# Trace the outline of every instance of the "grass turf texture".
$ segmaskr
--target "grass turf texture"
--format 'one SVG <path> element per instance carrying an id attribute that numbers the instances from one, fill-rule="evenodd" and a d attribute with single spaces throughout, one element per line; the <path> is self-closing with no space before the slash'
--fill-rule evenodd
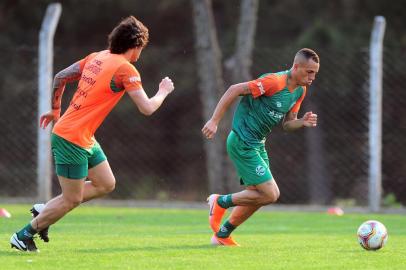
<path id="1" fill-rule="evenodd" d="M 207 221 L 207 210 L 115 208 L 90 206 L 82 206 L 72 212 L 50 229 L 50 243 L 44 243 L 37 238 L 37 245 L 42 252 L 36 254 L 19 252 L 10 248 L 9 239 L 12 233 L 26 224 L 30 217 L 28 210 L 30 205 L 3 205 L 13 216 L 9 219 L 0 217 L 0 269 L 65 269 L 197 269 L 368 269 L 404 269 L 406 261 L 406 215 L 347 214 L 343 216 L 330 216 L 324 213 L 273 212 L 260 211 L 232 234 L 242 246 L 237 248 L 223 247 L 214 247 L 209 244 L 211 235 Z M 370 219 L 380 220 L 388 228 L 389 236 L 387 245 L 379 251 L 364 251 L 357 242 L 356 231 L 361 222 Z"/>

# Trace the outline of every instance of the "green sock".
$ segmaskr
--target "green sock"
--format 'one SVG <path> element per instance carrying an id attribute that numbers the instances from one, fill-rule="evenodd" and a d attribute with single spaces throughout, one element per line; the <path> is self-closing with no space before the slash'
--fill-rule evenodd
<path id="1" fill-rule="evenodd" d="M 236 206 L 235 205 L 232 201 L 232 194 L 227 194 L 229 195 L 222 195 L 218 197 L 217 201 L 220 206 L 226 209 L 230 207 Z"/>
<path id="2" fill-rule="evenodd" d="M 24 228 L 17 232 L 17 235 L 19 240 L 27 240 L 32 238 L 37 232 L 31 225 L 31 223 L 28 223 Z"/>
<path id="3" fill-rule="evenodd" d="M 232 231 L 237 227 L 233 225 L 227 220 L 220 228 L 216 235 L 220 238 L 225 238 L 229 237 L 232 232 Z"/>

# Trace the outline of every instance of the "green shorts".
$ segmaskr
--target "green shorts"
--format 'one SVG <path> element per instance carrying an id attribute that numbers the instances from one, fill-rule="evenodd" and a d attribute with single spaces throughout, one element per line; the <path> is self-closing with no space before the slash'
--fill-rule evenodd
<path id="1" fill-rule="evenodd" d="M 273 177 L 269 167 L 269 159 L 264 145 L 259 147 L 254 147 L 250 146 L 240 139 L 238 135 L 233 131 L 231 131 L 227 139 L 227 151 L 231 160 L 232 160 L 239 176 L 241 184 L 248 186 L 257 185 L 273 179 Z"/>
<path id="2" fill-rule="evenodd" d="M 56 170 L 56 174 L 70 179 L 82 179 L 88 176 L 88 169 L 93 167 L 108 159 L 107 158 L 97 141 L 94 146 L 90 149 L 86 149 L 76 145 L 53 133 L 52 132 L 51 138 L 51 142 L 52 152 L 54 157 Z"/>

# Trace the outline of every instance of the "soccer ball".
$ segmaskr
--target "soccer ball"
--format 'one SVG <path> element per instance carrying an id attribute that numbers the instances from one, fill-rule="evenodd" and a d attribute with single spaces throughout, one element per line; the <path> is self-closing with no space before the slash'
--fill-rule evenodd
<path id="1" fill-rule="evenodd" d="M 369 220 L 363 223 L 362 223 L 357 232 L 358 241 L 363 248 L 367 250 L 377 250 L 381 248 L 386 244 L 388 237 L 387 229 L 383 224 L 377 221 L 373 220 Z"/>

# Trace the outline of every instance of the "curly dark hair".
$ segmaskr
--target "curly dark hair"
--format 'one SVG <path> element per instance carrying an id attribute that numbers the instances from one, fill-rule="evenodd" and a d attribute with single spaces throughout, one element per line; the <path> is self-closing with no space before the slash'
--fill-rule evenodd
<path id="1" fill-rule="evenodd" d="M 109 49 L 111 53 L 116 54 L 120 54 L 125 53 L 129 49 L 137 47 L 144 47 L 147 45 L 149 37 L 148 29 L 143 23 L 138 20 L 133 16 L 129 16 L 121 21 L 112 31 L 109 35 L 108 38 Z"/>

